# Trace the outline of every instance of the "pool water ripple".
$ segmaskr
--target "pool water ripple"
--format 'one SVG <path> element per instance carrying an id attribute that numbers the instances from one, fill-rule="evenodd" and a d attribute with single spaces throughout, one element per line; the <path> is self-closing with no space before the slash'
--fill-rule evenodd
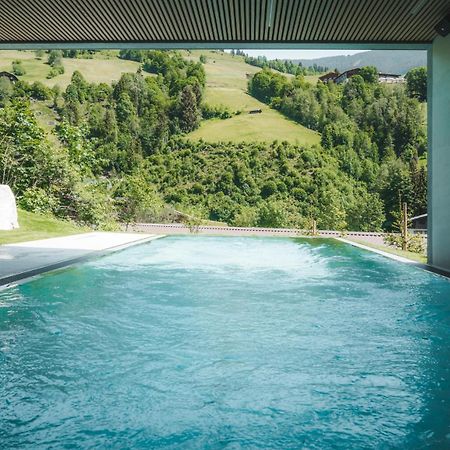
<path id="1" fill-rule="evenodd" d="M 0 293 L 0 440 L 2 448 L 309 448 L 313 449 L 384 448 L 450 448 L 450 345 L 450 283 L 441 277 L 388 260 L 332 240 L 204 237 L 169 237 L 53 273 Z"/>

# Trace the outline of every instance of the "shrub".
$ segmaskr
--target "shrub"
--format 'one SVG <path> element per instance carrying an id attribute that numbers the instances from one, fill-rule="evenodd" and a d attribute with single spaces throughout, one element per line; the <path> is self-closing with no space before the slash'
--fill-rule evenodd
<path id="1" fill-rule="evenodd" d="M 20 76 L 25 75 L 26 71 L 21 61 L 19 60 L 17 60 L 12 63 L 12 69 L 14 74 L 18 76 Z"/>
<path id="2" fill-rule="evenodd" d="M 49 79 L 53 78 L 59 75 L 64 74 L 65 71 L 63 66 L 62 65 L 58 65 L 51 68 L 46 78 Z"/>
<path id="3" fill-rule="evenodd" d="M 274 181 L 270 180 L 265 183 L 264 184 L 261 189 L 261 195 L 263 198 L 267 198 L 272 195 L 277 191 L 277 185 Z"/>
<path id="4" fill-rule="evenodd" d="M 419 234 L 413 234 L 408 236 L 406 243 L 407 252 L 408 251 L 415 253 L 424 254 L 425 250 L 425 244 L 423 236 Z M 399 234 L 389 233 L 384 237 L 384 242 L 388 245 L 397 248 L 402 249 L 402 236 Z"/>
<path id="5" fill-rule="evenodd" d="M 201 111 L 203 119 L 210 119 L 214 118 L 227 119 L 231 117 L 232 117 L 232 113 L 230 111 L 226 106 L 222 105 L 210 105 L 205 103 L 201 107 Z"/>
<path id="6" fill-rule="evenodd" d="M 48 64 L 53 67 L 55 66 L 62 65 L 62 63 L 61 61 L 63 56 L 63 52 L 60 50 L 52 50 L 49 52 L 48 59 Z"/>
<path id="7" fill-rule="evenodd" d="M 25 191 L 19 201 L 20 206 L 24 209 L 31 212 L 45 214 L 52 214 L 57 206 L 58 202 L 55 198 L 43 189 L 35 187 L 34 188 L 30 188 Z"/>
<path id="8" fill-rule="evenodd" d="M 1 77 L 0 80 L 0 106 L 4 106 L 7 103 L 14 92 L 14 88 L 13 85 L 10 80 L 6 77 Z"/>
<path id="9" fill-rule="evenodd" d="M 32 84 L 31 89 L 31 97 L 37 100 L 48 100 L 52 98 L 52 91 L 42 83 L 38 81 L 37 81 Z"/>
<path id="10" fill-rule="evenodd" d="M 46 52 L 42 49 L 39 49 L 35 51 L 35 53 L 36 59 L 40 60 L 44 57 L 45 53 Z"/>
<path id="11" fill-rule="evenodd" d="M 204 190 L 202 185 L 200 183 L 196 182 L 192 185 L 190 192 L 191 191 L 192 194 L 200 195 L 203 194 Z"/>
<path id="12" fill-rule="evenodd" d="M 118 228 L 116 220 L 116 213 L 113 200 L 110 194 L 105 186 L 99 183 L 88 185 L 84 185 L 80 183 L 76 186 L 74 206 L 75 210 L 75 215 L 74 219 L 81 224 L 87 225 L 106 230 L 113 230 Z"/>
<path id="13" fill-rule="evenodd" d="M 233 221 L 233 225 L 240 227 L 252 227 L 257 224 L 258 216 L 258 212 L 255 208 L 243 206 L 236 215 Z"/>
<path id="14" fill-rule="evenodd" d="M 258 223 L 259 226 L 263 227 L 284 228 L 287 224 L 287 217 L 285 205 L 281 202 L 277 201 L 269 201 L 264 203 L 260 208 L 259 212 Z"/>

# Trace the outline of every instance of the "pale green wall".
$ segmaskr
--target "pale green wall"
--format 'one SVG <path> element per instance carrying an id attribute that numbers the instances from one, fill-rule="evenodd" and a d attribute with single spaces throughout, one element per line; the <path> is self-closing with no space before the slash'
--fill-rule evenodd
<path id="1" fill-rule="evenodd" d="M 428 206 L 429 220 L 428 226 L 429 230 L 429 264 L 441 269 L 450 271 L 450 35 L 445 38 L 437 37 L 429 53 L 429 144 L 430 148 L 428 165 L 429 169 L 429 202 Z"/>

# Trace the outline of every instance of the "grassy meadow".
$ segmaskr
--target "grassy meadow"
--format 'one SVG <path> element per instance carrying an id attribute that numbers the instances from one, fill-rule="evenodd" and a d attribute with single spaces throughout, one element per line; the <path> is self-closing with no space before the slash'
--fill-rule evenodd
<path id="1" fill-rule="evenodd" d="M 297 124 L 281 116 L 278 112 L 267 107 L 266 106 L 261 114 L 253 114 L 243 113 L 226 120 L 214 119 L 202 122 L 199 128 L 188 135 L 188 138 L 192 140 L 198 140 L 202 139 L 208 142 L 271 142 L 276 139 L 280 141 L 285 141 L 295 144 L 300 144 L 311 145 L 320 143 L 320 134 Z"/>
<path id="2" fill-rule="evenodd" d="M 81 72 L 87 81 L 98 83 L 102 82 L 110 84 L 120 79 L 121 74 L 128 72 L 136 72 L 140 65 L 138 62 L 122 60 L 117 57 L 118 51 L 114 54 L 102 52 L 99 56 L 91 59 L 82 59 L 62 58 L 65 73 L 50 79 L 45 78 L 50 70 L 50 66 L 46 63 L 47 54 L 41 59 L 37 59 L 34 51 L 20 51 L 0 50 L 0 71 L 7 71 L 12 72 L 12 62 L 20 59 L 27 73 L 19 78 L 31 83 L 35 81 L 40 81 L 47 86 L 52 87 L 58 84 L 63 90 L 69 84 L 73 72 L 77 70 Z"/>
<path id="3" fill-rule="evenodd" d="M 19 226 L 21 228 L 9 231 L 0 231 L 0 245 L 36 240 L 69 235 L 91 231 L 85 227 L 80 227 L 66 221 L 62 221 L 57 219 L 25 211 L 19 209 L 18 212 Z"/>
<path id="4" fill-rule="evenodd" d="M 200 128 L 189 134 L 188 138 L 192 140 L 203 140 L 211 142 L 272 142 L 273 140 L 286 141 L 290 143 L 311 145 L 320 143 L 320 135 L 309 129 L 284 117 L 284 116 L 253 97 L 247 94 L 248 77 L 261 70 L 260 68 L 246 64 L 241 56 L 235 56 L 221 52 L 195 50 L 184 54 L 189 59 L 198 60 L 202 54 L 206 57 L 205 70 L 207 79 L 205 101 L 212 105 L 224 105 L 234 112 L 241 110 L 241 114 L 225 120 L 214 119 L 202 122 Z M 262 114 L 249 115 L 248 111 L 254 109 L 262 109 Z"/>

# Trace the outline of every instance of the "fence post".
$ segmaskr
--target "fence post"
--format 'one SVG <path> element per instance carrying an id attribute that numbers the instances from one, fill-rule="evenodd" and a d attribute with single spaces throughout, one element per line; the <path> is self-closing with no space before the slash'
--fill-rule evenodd
<path id="1" fill-rule="evenodd" d="M 317 223 L 315 219 L 313 219 L 312 222 L 312 235 L 315 236 L 317 235 Z"/>
<path id="2" fill-rule="evenodd" d="M 402 220 L 402 228 L 401 232 L 402 240 L 402 250 L 407 251 L 408 228 L 408 226 L 407 203 L 405 202 L 403 203 Z"/>

